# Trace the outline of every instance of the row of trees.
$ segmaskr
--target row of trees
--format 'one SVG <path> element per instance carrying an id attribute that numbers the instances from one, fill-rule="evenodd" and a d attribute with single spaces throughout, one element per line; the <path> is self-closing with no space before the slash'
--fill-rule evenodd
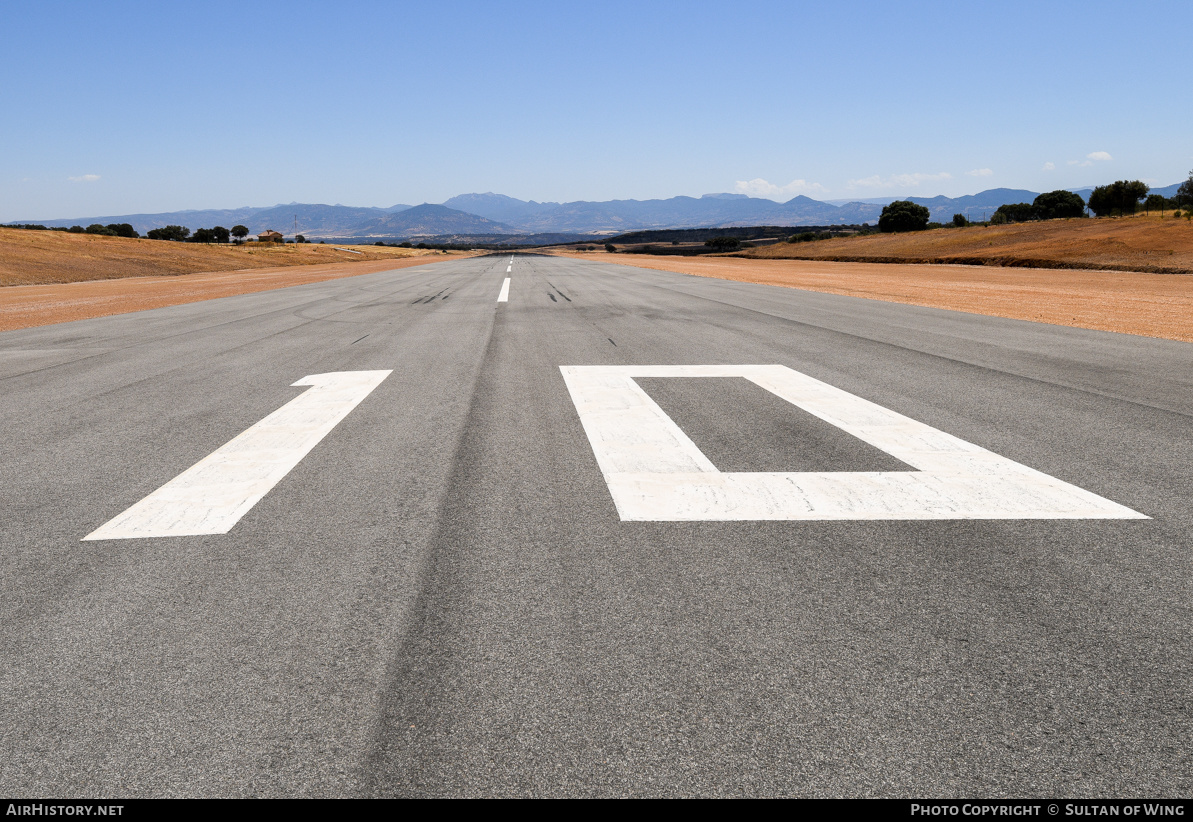
<path id="1" fill-rule="evenodd" d="M 1085 216 L 1086 203 L 1081 196 L 1066 190 L 1059 190 L 1038 195 L 1032 203 L 1004 204 L 996 210 L 990 221 L 994 224 L 1065 218 L 1080 218 Z"/>
<path id="2" fill-rule="evenodd" d="M 140 236 L 129 223 L 103 225 L 93 224 L 85 228 L 78 225 L 68 227 L 50 227 L 40 224 L 7 224 L 2 227 L 30 230 L 46 230 L 82 234 L 89 234 L 105 236 L 115 236 L 131 238 L 136 238 Z"/>
<path id="3" fill-rule="evenodd" d="M 209 243 L 217 243 L 226 244 L 233 238 L 241 242 L 249 233 L 249 229 L 241 224 L 229 229 L 219 225 L 212 228 L 199 228 L 192 234 L 188 227 L 176 225 L 168 225 L 164 227 L 150 230 L 145 234 L 148 239 L 182 242 Z"/>
<path id="4" fill-rule="evenodd" d="M 145 234 L 147 239 L 209 243 L 229 243 L 233 237 L 240 241 L 249 234 L 249 229 L 241 224 L 229 229 L 219 226 L 210 229 L 204 228 L 197 229 L 193 235 L 188 227 L 176 225 L 169 225 L 162 228 L 152 229 Z M 49 227 L 39 224 L 12 224 L 4 227 L 34 230 L 50 230 L 70 233 L 129 238 L 140 238 L 140 235 L 131 224 L 126 223 L 102 225 L 97 223 L 84 227 L 77 225 L 69 227 Z M 300 234 L 297 242 L 306 242 Z"/>
<path id="5" fill-rule="evenodd" d="M 1175 197 L 1169 198 L 1159 194 L 1149 194 L 1149 187 L 1140 181 L 1117 181 L 1111 185 L 1096 187 L 1090 196 L 1088 207 L 1098 216 L 1116 216 L 1136 213 L 1141 204 L 1147 213 L 1153 211 L 1178 210 L 1183 206 L 1193 209 L 1193 170 L 1187 180 L 1181 184 Z"/>
<path id="6" fill-rule="evenodd" d="M 249 229 L 241 224 L 229 229 L 219 226 L 210 229 L 204 228 L 197 229 L 193 235 L 187 226 L 169 225 L 162 228 L 152 229 L 145 234 L 147 239 L 209 243 L 229 243 L 233 237 L 240 241 L 249 234 Z M 102 225 L 97 223 L 84 227 L 77 225 L 68 228 L 56 227 L 51 228 L 38 224 L 30 224 L 10 225 L 6 227 L 36 230 L 51 230 L 71 233 L 130 238 L 140 238 L 140 235 L 131 224 L 126 223 Z M 299 242 L 306 242 L 299 234 Z"/>
<path id="7" fill-rule="evenodd" d="M 128 238 L 138 238 L 138 234 L 131 224 L 125 223 L 119 224 L 109 224 L 105 226 L 98 224 L 93 224 L 84 229 L 79 226 L 74 226 L 67 230 L 72 233 L 84 233 L 108 236 L 116 236 Z"/>
<path id="8" fill-rule="evenodd" d="M 164 227 L 150 230 L 144 235 L 148 239 L 182 242 L 226 244 L 233 241 L 241 242 L 250 234 L 249 229 L 243 225 L 237 225 L 229 229 L 222 226 L 216 226 L 212 228 L 199 228 L 192 233 L 188 227 L 177 225 L 168 225 Z M 128 238 L 139 238 L 140 234 L 128 223 L 106 225 L 93 224 L 85 228 L 78 226 L 50 229 L 75 233 L 84 233 L 105 236 L 116 236 Z M 28 224 L 8 226 L 19 228 L 48 230 L 45 225 Z M 302 235 L 296 235 L 296 243 L 307 243 L 306 238 Z"/>
<path id="9" fill-rule="evenodd" d="M 1140 181 L 1117 181 L 1108 185 L 1096 187 L 1091 193 L 1088 203 L 1075 193 L 1065 190 L 1058 190 L 1038 195 L 1032 203 L 1005 204 L 999 207 L 989 221 L 994 224 L 1065 218 L 1085 217 L 1087 208 L 1099 217 L 1135 214 L 1141 203 L 1147 211 L 1155 210 L 1176 209 L 1183 205 L 1193 211 L 1193 170 L 1188 178 L 1180 187 L 1175 198 L 1167 198 L 1157 194 L 1149 195 L 1149 186 Z M 922 230 L 930 227 L 930 211 L 925 207 L 910 201 L 894 201 L 883 208 L 879 221 L 879 229 L 884 232 L 900 232 Z M 964 215 L 956 214 L 953 219 L 953 226 L 961 227 L 970 224 Z"/>
<path id="10" fill-rule="evenodd" d="M 1080 196 L 1068 191 L 1057 191 L 1039 195 L 1032 204 L 1021 203 L 1001 205 L 992 217 L 991 223 L 1018 222 L 1084 216 L 1086 207 L 1098 217 L 1133 215 L 1142 205 L 1146 212 L 1178 209 L 1182 202 L 1193 205 L 1193 171 L 1189 179 L 1182 184 L 1174 198 L 1167 198 L 1158 194 L 1149 194 L 1149 186 L 1138 180 L 1121 180 L 1105 186 L 1098 186 L 1091 193 L 1087 204 Z"/>
<path id="11" fill-rule="evenodd" d="M 1078 194 L 1065 190 L 1058 190 L 1038 195 L 1032 203 L 1005 204 L 999 207 L 989 221 L 993 224 L 1060 218 L 1083 217 L 1085 213 L 1086 203 Z M 890 233 L 922 230 L 931 226 L 929 208 L 910 201 L 894 201 L 884 207 L 878 223 L 880 231 Z M 952 221 L 953 227 L 963 227 L 971 223 L 963 214 L 955 214 Z"/>

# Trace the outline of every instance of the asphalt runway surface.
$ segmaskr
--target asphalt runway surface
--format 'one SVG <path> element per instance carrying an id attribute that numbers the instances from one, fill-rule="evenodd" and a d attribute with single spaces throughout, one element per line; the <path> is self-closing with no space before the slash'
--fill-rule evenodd
<path id="1" fill-rule="evenodd" d="M 0 334 L 0 700 L 0 794 L 32 796 L 1187 796 L 1193 793 L 1193 345 L 625 267 L 594 253 L 592 261 L 519 255 L 480 257 L 167 308 Z M 561 367 L 780 365 L 1147 518 L 740 519 L 623 520 Z M 676 376 L 636 377 L 635 382 L 719 472 L 870 472 L 906 479 L 917 467 L 739 376 Z M 297 451 L 297 441 L 258 426 L 309 390 L 293 384 L 311 375 L 380 371 L 313 446 L 223 533 L 162 537 L 132 508 L 246 431 Z M 133 537 L 83 539 L 130 509 Z M 189 486 L 161 505 L 188 506 L 211 491 Z M 635 436 L 635 423 L 611 428 L 613 438 Z M 250 470 L 226 459 L 214 471 Z M 655 459 L 645 444 L 630 457 Z"/>

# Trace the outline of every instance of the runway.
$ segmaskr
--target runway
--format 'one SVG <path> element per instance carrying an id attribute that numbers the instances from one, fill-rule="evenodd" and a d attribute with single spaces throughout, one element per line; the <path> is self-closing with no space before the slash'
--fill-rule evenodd
<path id="1" fill-rule="evenodd" d="M 1193 344 L 631 268 L 605 261 L 506 253 L 0 334 L 0 699 L 0 793 L 27 796 L 1186 796 L 1193 792 L 1193 419 Z"/>

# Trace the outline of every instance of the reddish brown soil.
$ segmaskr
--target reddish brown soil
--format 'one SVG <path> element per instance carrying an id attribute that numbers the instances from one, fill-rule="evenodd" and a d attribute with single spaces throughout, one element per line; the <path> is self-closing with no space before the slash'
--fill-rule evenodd
<path id="1" fill-rule="evenodd" d="M 576 257 L 708 277 L 781 286 L 1055 324 L 1193 342 L 1193 275 L 1154 274 L 1100 270 L 1031 269 L 957 265 L 924 265 L 761 259 L 734 257 L 679 257 L 609 254 L 569 253 Z"/>
<path id="2" fill-rule="evenodd" d="M 352 246 L 349 252 L 332 245 L 308 244 L 297 245 L 251 243 L 240 246 L 196 244 L 43 231 L 0 228 L 0 286 L 75 282 L 130 277 L 145 277 L 329 263 L 445 256 L 437 251 L 371 246 Z"/>

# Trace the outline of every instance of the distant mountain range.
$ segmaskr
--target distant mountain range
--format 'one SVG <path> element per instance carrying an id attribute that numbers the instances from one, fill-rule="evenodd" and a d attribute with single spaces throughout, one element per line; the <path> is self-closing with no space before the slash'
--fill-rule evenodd
<path id="1" fill-rule="evenodd" d="M 138 214 L 20 222 L 34 222 L 53 227 L 79 225 L 129 223 L 140 233 L 170 225 L 182 225 L 192 229 L 221 225 L 228 228 L 238 224 L 246 225 L 254 234 L 271 229 L 292 235 L 297 217 L 298 233 L 308 233 L 313 236 L 353 236 L 360 226 L 384 219 L 393 213 L 408 210 L 412 206 L 400 204 L 385 208 L 291 203 L 286 205 L 218 210 L 195 210 L 150 214 Z"/>
<path id="2" fill-rule="evenodd" d="M 1169 198 L 1175 197 L 1177 191 L 1183 183 L 1174 183 L 1176 184 L 1160 188 L 1151 188 L 1148 194 L 1157 194 Z M 1082 193 L 1083 198 L 1088 199 L 1088 193 L 1092 192 L 1092 187 Z"/>
<path id="3" fill-rule="evenodd" d="M 495 193 L 457 195 L 442 204 L 396 205 L 386 208 L 362 208 L 334 205 L 292 203 L 268 207 L 126 215 L 35 221 L 50 226 L 129 223 L 140 233 L 167 225 L 183 225 L 193 230 L 201 227 L 245 225 L 254 234 L 270 229 L 289 235 L 300 233 L 310 239 L 363 240 L 392 240 L 450 236 L 461 238 L 480 236 L 489 237 L 607 235 L 639 230 L 708 227 L 834 225 L 876 222 L 885 204 L 899 198 L 823 202 L 800 195 L 784 203 L 738 194 L 707 194 L 697 198 L 684 196 L 650 200 L 579 201 L 564 203 L 525 201 Z M 946 222 L 959 213 L 975 220 L 984 219 L 1005 203 L 1031 202 L 1039 193 L 1026 190 L 1000 188 L 960 197 L 905 198 L 929 208 L 932 220 Z M 1151 191 L 1173 197 L 1179 183 Z M 1092 188 L 1074 190 L 1087 199 Z"/>
<path id="4" fill-rule="evenodd" d="M 484 234 L 520 234 L 518 229 L 500 222 L 443 205 L 424 204 L 388 213 L 357 225 L 351 237 L 412 237 L 451 234 L 461 235 Z M 319 230 L 310 230 L 311 237 L 325 236 Z"/>

